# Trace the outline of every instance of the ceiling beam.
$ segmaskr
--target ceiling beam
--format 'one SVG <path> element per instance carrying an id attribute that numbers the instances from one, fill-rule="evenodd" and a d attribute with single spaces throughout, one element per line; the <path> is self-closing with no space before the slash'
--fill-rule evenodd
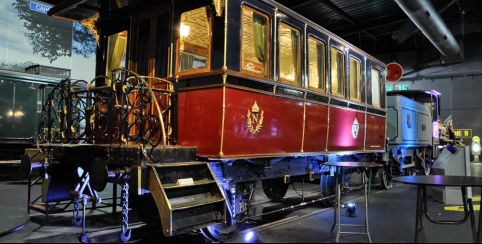
<path id="1" fill-rule="evenodd" d="M 392 37 L 395 40 L 400 44 L 401 44 L 408 40 L 408 39 L 419 31 L 419 29 L 409 18 L 405 23 L 401 25 L 401 27 L 393 32 Z M 450 2 L 438 11 L 439 15 L 440 15 L 446 11 L 450 7 L 457 2 L 459 1 L 457 0 L 453 0 Z"/>
<path id="2" fill-rule="evenodd" d="M 51 15 L 55 16 L 59 16 L 76 8 L 78 8 L 78 6 L 86 2 L 88 0 L 66 0 L 57 4 L 48 11 L 48 14 Z"/>
<path id="3" fill-rule="evenodd" d="M 340 8 L 335 4 L 329 0 L 318 0 L 318 2 L 322 4 L 340 16 L 345 20 L 351 24 L 353 26 L 358 29 L 362 29 L 357 23 L 357 21 L 355 20 L 348 14 Z M 361 31 L 364 33 L 372 39 L 375 40 L 376 38 L 366 30 Z"/>

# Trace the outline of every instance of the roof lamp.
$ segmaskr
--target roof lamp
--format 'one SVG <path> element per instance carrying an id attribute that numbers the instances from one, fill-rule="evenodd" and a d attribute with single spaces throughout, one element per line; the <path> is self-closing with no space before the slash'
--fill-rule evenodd
<path id="1" fill-rule="evenodd" d="M 184 25 L 186 24 L 181 23 L 180 28 L 180 33 L 181 37 L 183 37 L 184 38 L 189 36 L 190 34 L 190 26 L 188 25 Z"/>

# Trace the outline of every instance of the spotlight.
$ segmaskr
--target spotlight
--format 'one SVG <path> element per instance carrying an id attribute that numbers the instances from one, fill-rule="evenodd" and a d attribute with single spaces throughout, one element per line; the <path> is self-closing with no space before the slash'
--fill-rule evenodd
<path id="1" fill-rule="evenodd" d="M 253 243 L 257 242 L 256 236 L 254 232 L 252 231 L 247 232 L 244 236 L 244 243 Z"/>
<path id="2" fill-rule="evenodd" d="M 347 203 L 346 208 L 347 208 L 346 212 L 346 216 L 349 217 L 356 217 L 356 205 L 357 204 L 349 202 L 351 203 Z"/>

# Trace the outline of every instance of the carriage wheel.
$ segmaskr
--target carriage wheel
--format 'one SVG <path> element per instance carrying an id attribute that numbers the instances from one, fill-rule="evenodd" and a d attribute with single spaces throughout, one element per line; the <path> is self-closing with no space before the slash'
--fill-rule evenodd
<path id="1" fill-rule="evenodd" d="M 230 191 L 226 191 L 226 197 L 227 203 L 232 209 L 234 213 L 228 212 L 225 214 L 227 215 L 225 223 L 214 224 L 200 230 L 203 235 L 209 240 L 213 242 L 225 242 L 233 238 L 242 228 L 248 215 L 249 210 L 254 192 L 256 188 L 256 182 L 245 182 L 236 184 L 236 189 L 234 192 Z M 233 218 L 232 214 L 235 215 Z"/>
<path id="2" fill-rule="evenodd" d="M 200 230 L 201 234 L 207 239 L 211 242 L 225 242 L 230 239 L 231 239 L 239 232 L 241 225 L 240 223 L 218 223 L 220 224 L 215 224 L 204 228 Z"/>
<path id="3" fill-rule="evenodd" d="M 290 185 L 283 182 L 283 178 L 274 178 L 276 179 L 272 179 L 262 180 L 262 184 L 263 190 L 266 196 L 273 201 L 277 202 L 282 200 L 286 194 L 289 186 Z"/>
<path id="4" fill-rule="evenodd" d="M 381 189 L 391 189 L 393 185 L 392 178 L 392 174 L 388 171 L 392 168 L 390 167 L 382 167 L 384 168 L 380 168 L 377 173 L 380 181 L 380 185 Z"/>
<path id="5" fill-rule="evenodd" d="M 326 175 L 322 174 L 320 177 L 320 183 L 321 197 L 323 198 L 336 195 L 335 194 L 336 188 L 336 179 L 334 176 Z M 335 197 L 322 201 L 323 205 L 328 206 L 326 207 L 334 206 L 335 204 Z"/>

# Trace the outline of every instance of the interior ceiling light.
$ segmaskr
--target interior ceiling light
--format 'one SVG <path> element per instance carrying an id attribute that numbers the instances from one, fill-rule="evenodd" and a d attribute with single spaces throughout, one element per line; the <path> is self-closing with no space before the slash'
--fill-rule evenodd
<path id="1" fill-rule="evenodd" d="M 180 28 L 180 33 L 181 37 L 188 37 L 190 34 L 190 26 L 188 25 L 184 25 L 186 24 L 181 23 Z"/>

